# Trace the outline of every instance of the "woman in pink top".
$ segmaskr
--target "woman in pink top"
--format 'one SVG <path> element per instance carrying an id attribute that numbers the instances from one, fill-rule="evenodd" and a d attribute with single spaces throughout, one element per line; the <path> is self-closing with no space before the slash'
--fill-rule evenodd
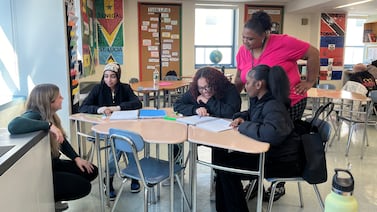
<path id="1" fill-rule="evenodd" d="M 278 65 L 285 70 L 290 81 L 290 94 L 291 104 L 290 113 L 293 120 L 300 119 L 306 106 L 306 91 L 311 88 L 317 80 L 320 68 L 319 53 L 318 49 L 312 46 L 308 43 L 287 35 L 277 34 L 271 34 L 271 17 L 262 10 L 253 14 L 251 19 L 246 22 L 242 35 L 243 37 L 243 44 L 240 48 L 236 57 L 238 70 L 235 80 L 236 87 L 241 92 L 246 81 L 247 72 L 257 65 L 264 64 L 272 67 Z M 307 60 L 307 77 L 306 81 L 301 81 L 297 63 L 299 59 Z"/>
<path id="2" fill-rule="evenodd" d="M 290 91 L 291 107 L 288 109 L 292 120 L 301 119 L 307 103 L 307 92 L 315 83 L 318 77 L 320 68 L 319 51 L 308 43 L 288 35 L 278 34 L 271 34 L 271 29 L 272 25 L 270 16 L 264 11 L 254 12 L 251 18 L 245 23 L 242 35 L 243 44 L 240 48 L 236 56 L 238 70 L 235 80 L 236 87 L 240 93 L 244 87 L 246 80 L 247 73 L 257 65 L 280 66 L 285 70 L 290 82 Z M 297 62 L 300 59 L 307 60 L 307 77 L 305 81 L 301 81 L 300 75 Z M 278 183 L 274 197 L 274 201 L 278 199 L 285 194 L 284 183 Z M 270 194 L 270 187 L 264 196 L 268 201 Z"/>

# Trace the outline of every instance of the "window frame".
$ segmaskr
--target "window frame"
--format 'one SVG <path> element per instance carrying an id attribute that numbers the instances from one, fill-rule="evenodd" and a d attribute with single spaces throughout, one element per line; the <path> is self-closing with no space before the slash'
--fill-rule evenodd
<path id="1" fill-rule="evenodd" d="M 363 54 L 362 59 L 363 60 L 358 62 L 361 63 L 365 63 L 366 55 L 365 51 L 366 49 L 366 44 L 364 43 L 360 45 L 347 45 L 346 40 L 345 38 L 344 45 L 344 56 L 343 67 L 345 68 L 352 69 L 353 65 L 356 65 L 353 63 L 347 63 L 346 58 L 346 53 L 347 49 L 352 48 L 358 48 L 362 49 Z M 348 15 L 347 18 L 346 23 L 349 23 L 348 22 L 348 19 L 363 19 L 366 21 L 363 23 L 366 23 L 367 19 L 368 18 L 364 16 L 360 16 Z M 346 32 L 347 32 L 348 29 L 348 24 L 346 26 L 347 27 Z M 346 33 L 345 35 L 347 38 L 347 33 Z M 361 37 L 360 39 L 362 39 Z"/>
<path id="2" fill-rule="evenodd" d="M 236 7 L 232 5 L 211 5 L 197 4 L 195 8 L 195 12 L 196 14 L 196 9 L 231 9 L 233 13 L 232 40 L 232 45 L 195 45 L 195 39 L 194 42 L 194 63 L 195 69 L 197 69 L 204 66 L 213 66 L 215 65 L 219 67 L 230 68 L 235 68 L 236 66 L 235 57 L 237 56 L 235 55 L 237 44 L 237 23 L 238 11 Z M 201 64 L 196 62 L 196 53 L 197 48 L 219 49 L 220 48 L 230 48 L 231 56 L 231 62 L 226 64 L 218 63 L 220 64 Z"/>

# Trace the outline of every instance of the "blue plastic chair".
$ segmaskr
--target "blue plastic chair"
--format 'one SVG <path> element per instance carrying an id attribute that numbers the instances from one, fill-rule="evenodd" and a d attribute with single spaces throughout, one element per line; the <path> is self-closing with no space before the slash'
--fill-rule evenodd
<path id="1" fill-rule="evenodd" d="M 139 158 L 139 154 L 144 148 L 144 141 L 142 137 L 138 134 L 130 131 L 118 129 L 110 128 L 109 133 L 112 151 L 119 150 L 123 152 L 132 153 L 135 159 L 135 164 L 129 163 L 125 168 L 121 170 L 118 163 L 116 163 L 116 168 L 118 176 L 123 179 L 121 187 L 113 206 L 112 211 L 115 209 L 120 197 L 124 187 L 125 183 L 128 178 L 135 179 L 141 181 L 144 187 L 144 211 L 148 211 L 148 198 L 154 186 L 169 178 L 169 161 L 162 160 L 154 157 L 146 156 Z M 174 174 L 178 179 L 178 174 L 184 169 L 180 165 L 174 164 Z"/>

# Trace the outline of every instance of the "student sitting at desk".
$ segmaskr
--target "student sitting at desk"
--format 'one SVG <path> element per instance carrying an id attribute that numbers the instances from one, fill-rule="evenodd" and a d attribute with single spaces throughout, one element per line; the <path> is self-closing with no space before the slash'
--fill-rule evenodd
<path id="1" fill-rule="evenodd" d="M 174 111 L 186 116 L 198 115 L 203 116 L 211 116 L 231 119 L 234 113 L 239 112 L 241 108 L 241 100 L 240 95 L 235 86 L 217 69 L 210 67 L 204 67 L 196 71 L 195 75 L 188 91 L 181 96 L 174 104 Z M 221 158 L 221 155 L 226 154 L 228 150 L 212 148 L 212 161 L 215 158 Z"/>
<path id="2" fill-rule="evenodd" d="M 121 83 L 120 81 L 121 73 L 121 69 L 118 63 L 112 62 L 105 66 L 102 78 L 100 84 L 96 85 L 92 90 L 79 108 L 79 112 L 84 113 L 99 114 L 103 114 L 107 116 L 111 115 L 111 113 L 115 111 L 126 110 L 131 110 L 140 109 L 142 106 L 142 104 L 138 97 L 135 95 L 129 84 Z M 110 152 L 108 164 L 109 168 L 110 183 L 109 196 L 111 200 L 114 200 L 116 196 L 115 191 L 113 187 L 113 178 L 116 172 L 114 158 L 111 150 Z M 140 191 L 140 183 L 136 180 L 132 180 L 131 185 L 131 192 L 136 193 Z M 135 161 L 131 153 L 128 157 L 128 162 L 132 163 Z M 122 152 L 116 152 L 117 158 L 119 160 Z"/>
<path id="3" fill-rule="evenodd" d="M 52 84 L 41 84 L 34 87 L 29 96 L 26 107 L 26 112 L 20 116 L 13 119 L 8 125 L 8 129 L 11 134 L 19 134 L 42 130 L 49 131 L 52 162 L 52 169 L 55 205 L 56 211 L 61 211 L 68 208 L 68 204 L 60 201 L 76 200 L 89 194 L 91 190 L 91 181 L 97 177 L 98 173 L 97 167 L 91 163 L 79 157 L 67 140 L 59 118 L 56 112 L 61 109 L 63 99 L 57 86 Z M 61 152 L 71 160 L 60 159 Z"/>
<path id="4" fill-rule="evenodd" d="M 375 90 L 377 89 L 376 81 L 374 77 L 371 73 L 368 72 L 367 67 L 367 66 L 361 63 L 357 63 L 359 64 L 354 65 L 353 69 L 354 73 L 350 76 L 350 81 L 354 81 L 362 84 L 368 91 L 367 95 L 368 95 L 370 91 Z"/>
<path id="5" fill-rule="evenodd" d="M 250 99 L 250 106 L 248 111 L 241 112 L 234 115 L 234 119 L 231 125 L 241 133 L 256 140 L 270 143 L 270 150 L 266 153 L 265 166 L 265 177 L 284 177 L 301 176 L 303 164 L 302 165 L 301 144 L 298 136 L 293 131 L 294 126 L 289 114 L 288 109 L 290 106 L 289 91 L 289 82 L 284 70 L 279 66 L 270 67 L 266 65 L 258 65 L 248 72 L 245 87 Z M 217 175 L 216 190 L 216 209 L 220 212 L 224 211 L 228 212 L 235 211 L 243 212 L 248 211 L 247 203 L 245 197 L 241 180 L 251 178 L 248 176 L 222 171 L 218 171 Z M 259 163 L 259 155 L 236 152 L 232 152 L 218 160 L 218 165 L 253 170 L 257 170 Z"/>

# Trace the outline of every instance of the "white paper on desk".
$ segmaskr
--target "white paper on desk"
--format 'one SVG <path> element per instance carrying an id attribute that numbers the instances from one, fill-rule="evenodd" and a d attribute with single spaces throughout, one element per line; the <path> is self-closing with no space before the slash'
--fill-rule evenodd
<path id="1" fill-rule="evenodd" d="M 138 115 L 139 111 L 137 110 L 128 110 L 124 111 L 115 111 L 111 114 L 110 119 L 111 120 L 127 120 L 138 119 Z"/>
<path id="2" fill-rule="evenodd" d="M 217 119 L 214 117 L 209 116 L 205 116 L 193 115 L 195 116 L 190 116 L 181 118 L 177 118 L 176 121 L 179 122 L 191 125 L 196 125 L 200 123 L 203 123 L 209 121 Z"/>
<path id="3" fill-rule="evenodd" d="M 229 121 L 222 119 L 216 118 L 213 120 L 197 124 L 196 126 L 203 129 L 215 132 L 220 132 L 226 130 L 232 129 L 232 127 L 230 125 L 231 121 Z"/>

